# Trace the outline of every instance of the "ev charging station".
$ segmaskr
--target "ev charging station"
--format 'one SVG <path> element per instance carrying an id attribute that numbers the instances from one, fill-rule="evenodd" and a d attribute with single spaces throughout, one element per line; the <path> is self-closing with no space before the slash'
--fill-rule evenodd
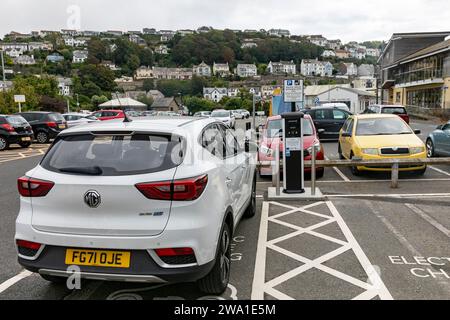
<path id="1" fill-rule="evenodd" d="M 300 112 L 292 112 L 281 114 L 284 146 L 283 151 L 283 167 L 284 185 L 283 192 L 287 194 L 301 194 L 305 193 L 304 184 L 304 157 L 303 134 L 303 122 L 304 114 Z"/>

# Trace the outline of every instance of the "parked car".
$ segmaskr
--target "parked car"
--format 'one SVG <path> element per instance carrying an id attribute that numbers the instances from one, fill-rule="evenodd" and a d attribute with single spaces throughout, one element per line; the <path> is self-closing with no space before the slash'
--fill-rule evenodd
<path id="1" fill-rule="evenodd" d="M 275 154 L 276 146 L 279 145 L 280 157 L 281 160 L 283 156 L 284 144 L 282 141 L 282 121 L 281 116 L 276 116 L 268 118 L 263 127 L 259 145 L 258 160 L 263 162 L 272 161 L 275 159 Z M 305 115 L 303 122 L 304 137 L 303 141 L 304 149 L 304 159 L 307 161 L 312 159 L 312 149 L 314 145 L 316 148 L 316 160 L 324 160 L 324 150 L 313 122 L 309 115 Z M 261 177 L 268 176 L 272 176 L 272 168 L 270 165 L 260 166 L 259 173 Z M 324 167 L 316 167 L 316 178 L 322 178 L 324 174 Z M 311 168 L 306 168 L 303 170 L 307 173 L 311 173 Z"/>
<path id="2" fill-rule="evenodd" d="M 101 110 L 94 112 L 92 115 L 98 119 L 98 120 L 103 121 L 117 119 L 123 119 L 125 118 L 125 114 L 123 110 Z"/>
<path id="3" fill-rule="evenodd" d="M 410 119 L 406 109 L 404 106 L 398 105 L 371 105 L 362 113 L 365 114 L 394 114 L 399 116 L 400 117 L 408 124 L 410 123 Z"/>
<path id="4" fill-rule="evenodd" d="M 240 111 L 236 110 L 231 110 L 231 114 L 233 115 L 235 119 L 241 119 L 241 120 L 245 118 L 245 117 Z"/>
<path id="5" fill-rule="evenodd" d="M 348 105 L 344 103 L 323 103 L 320 108 L 333 108 L 343 110 L 349 112 L 351 111 Z"/>
<path id="6" fill-rule="evenodd" d="M 84 124 L 95 122 L 101 121 L 99 120 L 93 116 L 87 114 L 79 113 L 66 113 L 68 114 L 63 114 L 63 116 L 67 122 L 68 129 L 69 128 Z"/>
<path id="7" fill-rule="evenodd" d="M 231 128 L 235 129 L 235 118 L 231 111 L 226 110 L 222 109 L 217 109 L 219 110 L 215 110 L 211 113 L 211 117 L 217 119 L 217 120 L 222 122 Z"/>
<path id="8" fill-rule="evenodd" d="M 142 116 L 147 117 L 151 116 L 155 116 L 156 114 L 156 112 L 154 111 L 143 111 L 142 114 Z"/>
<path id="9" fill-rule="evenodd" d="M 426 141 L 427 153 L 428 157 L 443 156 L 450 156 L 450 121 L 443 125 L 439 125 L 433 132 L 429 134 Z"/>
<path id="10" fill-rule="evenodd" d="M 319 131 L 319 138 L 324 141 L 327 140 L 339 140 L 339 133 L 342 127 L 347 119 L 352 114 L 350 112 L 336 108 L 324 107 L 319 107 L 321 108 L 308 109 L 301 111 L 306 114 L 310 115 L 313 120 L 315 127 Z"/>
<path id="11" fill-rule="evenodd" d="M 27 148 L 31 145 L 33 137 L 33 133 L 32 128 L 28 122 L 22 116 L 18 115 L 0 115 L 0 151 L 8 149 L 11 144 L 19 144 L 23 148 Z"/>
<path id="12" fill-rule="evenodd" d="M 27 120 L 27 121 L 32 127 L 34 133 L 34 137 L 37 141 L 37 142 L 42 144 L 47 143 L 52 139 L 56 138 L 58 134 L 67 128 L 67 123 L 63 116 L 59 113 L 55 112 L 23 112 L 17 114 L 20 115 Z"/>
<path id="13" fill-rule="evenodd" d="M 406 122 L 396 115 L 380 114 L 367 114 L 365 115 L 356 115 L 352 116 L 347 120 L 340 133 L 338 152 L 341 159 L 351 159 L 356 158 L 365 160 L 380 159 L 426 159 L 427 155 L 425 145 L 417 135 L 420 134 L 420 130 L 413 131 Z M 351 168 L 353 175 L 360 175 L 362 171 L 367 171 L 390 172 L 393 166 L 377 166 L 373 167 L 361 166 L 355 166 Z M 427 166 L 423 165 L 415 166 L 405 165 L 407 166 L 400 166 L 399 171 L 413 171 L 419 174 L 425 174 Z"/>
<path id="14" fill-rule="evenodd" d="M 28 270 L 39 273 L 45 280 L 62 283 L 71 273 L 67 272 L 67 265 L 79 265 L 81 278 L 154 283 L 197 282 L 201 290 L 209 294 L 222 294 L 226 289 L 229 281 L 231 262 L 231 238 L 242 217 L 253 217 L 256 212 L 256 168 L 248 144 L 242 150 L 232 131 L 223 124 L 213 119 L 200 118 L 194 121 L 190 118 L 150 118 L 125 123 L 119 122 L 101 123 L 71 128 L 61 134 L 39 164 L 18 181 L 21 205 L 17 220 L 15 237 L 19 263 Z"/>
<path id="15" fill-rule="evenodd" d="M 241 113 L 244 117 L 245 119 L 249 119 L 251 115 L 250 116 L 250 112 L 244 109 L 238 109 L 237 111 Z"/>
<path id="16" fill-rule="evenodd" d="M 192 116 L 197 117 L 205 117 L 209 118 L 211 116 L 211 112 L 209 111 L 199 111 L 201 112 L 197 112 Z"/>

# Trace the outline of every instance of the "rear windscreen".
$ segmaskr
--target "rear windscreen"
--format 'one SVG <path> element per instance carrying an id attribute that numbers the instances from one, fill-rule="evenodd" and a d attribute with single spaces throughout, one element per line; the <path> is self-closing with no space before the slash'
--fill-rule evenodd
<path id="1" fill-rule="evenodd" d="M 58 113 L 51 113 L 53 114 L 49 114 L 48 116 L 51 121 L 65 121 L 64 117 L 60 114 Z"/>
<path id="2" fill-rule="evenodd" d="M 42 161 L 41 166 L 48 170 L 61 173 L 68 174 L 107 176 L 115 176 L 145 174 L 167 170 L 178 166 L 183 160 L 185 147 L 183 139 L 178 136 L 145 134 L 124 135 L 100 135 L 85 134 L 73 136 L 65 136 L 59 137 Z"/>
<path id="3" fill-rule="evenodd" d="M 24 125 L 28 124 L 26 120 L 22 116 L 16 115 L 12 116 L 10 116 L 6 117 L 7 122 L 12 125 Z"/>
<path id="4" fill-rule="evenodd" d="M 404 108 L 398 107 L 391 107 L 387 108 L 382 108 L 382 113 L 387 114 L 406 114 L 406 110 Z"/>

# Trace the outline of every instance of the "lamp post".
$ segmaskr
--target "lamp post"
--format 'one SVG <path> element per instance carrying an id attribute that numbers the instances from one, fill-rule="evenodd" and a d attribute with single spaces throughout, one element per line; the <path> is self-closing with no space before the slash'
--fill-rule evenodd
<path id="1" fill-rule="evenodd" d="M 5 92 L 6 88 L 5 89 L 6 85 L 5 70 L 4 65 L 4 61 L 3 50 L 0 50 L 1 55 L 1 59 L 2 73 L 3 84 L 2 89 L 3 87 L 3 92 Z"/>

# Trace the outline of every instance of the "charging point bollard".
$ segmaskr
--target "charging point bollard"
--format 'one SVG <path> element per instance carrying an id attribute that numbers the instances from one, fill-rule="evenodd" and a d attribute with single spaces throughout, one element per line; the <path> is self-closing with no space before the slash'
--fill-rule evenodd
<path id="1" fill-rule="evenodd" d="M 304 157 L 303 134 L 303 122 L 304 114 L 300 112 L 293 112 L 289 113 L 285 113 L 281 115 L 282 119 L 283 137 L 284 145 L 283 158 L 284 188 L 283 192 L 287 194 L 300 194 L 305 193 L 304 184 Z"/>

